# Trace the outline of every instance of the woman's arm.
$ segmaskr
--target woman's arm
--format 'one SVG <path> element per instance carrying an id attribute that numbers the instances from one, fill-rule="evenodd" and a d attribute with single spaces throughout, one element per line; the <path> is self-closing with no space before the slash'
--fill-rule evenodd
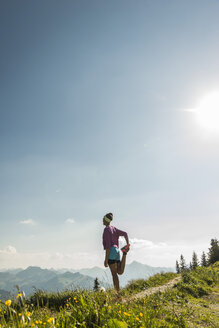
<path id="1" fill-rule="evenodd" d="M 125 238 L 127 245 L 129 244 L 129 240 L 127 232 L 120 230 L 116 228 L 116 232 L 118 236 L 119 238 L 119 236 L 123 236 Z"/>
<path id="2" fill-rule="evenodd" d="M 129 242 L 128 233 L 125 237 L 124 235 L 127 245 L 129 245 Z"/>
<path id="3" fill-rule="evenodd" d="M 104 266 L 107 267 L 108 265 L 108 261 L 110 250 L 110 248 L 108 248 L 107 250 L 106 248 L 105 257 Z"/>

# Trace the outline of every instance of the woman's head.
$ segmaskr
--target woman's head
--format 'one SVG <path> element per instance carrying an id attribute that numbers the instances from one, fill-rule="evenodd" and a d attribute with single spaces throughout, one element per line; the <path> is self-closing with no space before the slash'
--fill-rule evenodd
<path id="1" fill-rule="evenodd" d="M 111 224 L 110 223 L 113 219 L 113 214 L 111 213 L 107 213 L 103 218 L 103 224 L 107 226 L 107 225 Z"/>

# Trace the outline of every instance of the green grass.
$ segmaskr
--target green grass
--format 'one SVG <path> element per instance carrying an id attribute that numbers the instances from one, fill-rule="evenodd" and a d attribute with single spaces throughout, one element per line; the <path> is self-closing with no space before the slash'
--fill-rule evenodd
<path id="1" fill-rule="evenodd" d="M 173 288 L 163 293 L 158 292 L 152 295 L 136 300 L 131 300 L 126 303 L 122 304 L 116 301 L 114 289 L 109 289 L 104 293 L 85 290 L 77 291 L 65 291 L 58 293 L 46 293 L 42 291 L 36 291 L 32 296 L 27 299 L 19 297 L 12 301 L 10 307 L 0 302 L 0 327 L 64 327 L 68 328 L 75 327 L 93 328 L 97 327 L 101 328 L 105 327 L 114 328 L 144 327 L 151 328 L 217 327 L 219 324 L 217 316 L 219 288 L 218 278 L 219 272 L 219 265 L 215 264 L 212 268 L 198 268 L 191 272 L 184 273 L 181 281 Z M 169 272 L 164 274 L 158 274 L 146 280 L 140 279 L 131 282 L 122 290 L 122 294 L 127 297 L 148 288 L 162 285 L 178 275 Z"/>
<path id="2" fill-rule="evenodd" d="M 178 284 L 178 289 L 195 297 L 200 297 L 209 293 L 211 289 L 210 287 L 216 284 L 218 277 L 216 270 L 212 269 L 208 269 L 200 267 L 197 268 L 197 269 L 190 272 L 184 272 L 182 275 L 182 280 L 183 281 Z"/>
<path id="3" fill-rule="evenodd" d="M 140 292 L 147 289 L 151 287 L 155 287 L 160 286 L 164 284 L 178 276 L 176 273 L 169 272 L 171 273 L 166 273 L 156 274 L 148 279 L 146 281 L 145 279 L 141 279 L 133 280 L 126 285 L 126 288 L 123 290 L 129 294 Z"/>

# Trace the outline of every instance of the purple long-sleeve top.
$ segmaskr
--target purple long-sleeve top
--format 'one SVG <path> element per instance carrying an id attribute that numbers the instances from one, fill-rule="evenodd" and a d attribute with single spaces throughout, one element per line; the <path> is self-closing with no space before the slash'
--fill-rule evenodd
<path id="1" fill-rule="evenodd" d="M 106 226 L 103 232 L 103 245 L 104 249 L 107 249 L 113 246 L 115 247 L 119 247 L 119 243 L 118 240 L 120 236 L 122 236 L 127 237 L 127 233 L 124 231 L 120 230 L 113 226 L 109 225 L 107 226 Z"/>

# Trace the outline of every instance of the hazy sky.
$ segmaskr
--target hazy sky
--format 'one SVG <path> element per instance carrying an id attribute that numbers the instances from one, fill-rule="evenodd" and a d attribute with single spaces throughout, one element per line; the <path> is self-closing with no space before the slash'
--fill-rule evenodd
<path id="1" fill-rule="evenodd" d="M 96 265 L 103 267 L 104 257 L 102 242 L 102 218 L 106 212 L 114 212 L 113 225 L 128 232 L 132 248 L 127 257 L 127 264 L 135 260 L 155 266 L 174 266 L 181 253 L 190 261 L 193 249 L 199 254 L 208 249 L 211 238 L 218 237 L 219 187 L 219 1 L 215 0 L 61 0 L 1 0 L 0 9 L 0 93 L 0 268 L 29 266 L 82 268 Z M 200 108 L 204 109 L 204 124 L 200 116 Z"/>

